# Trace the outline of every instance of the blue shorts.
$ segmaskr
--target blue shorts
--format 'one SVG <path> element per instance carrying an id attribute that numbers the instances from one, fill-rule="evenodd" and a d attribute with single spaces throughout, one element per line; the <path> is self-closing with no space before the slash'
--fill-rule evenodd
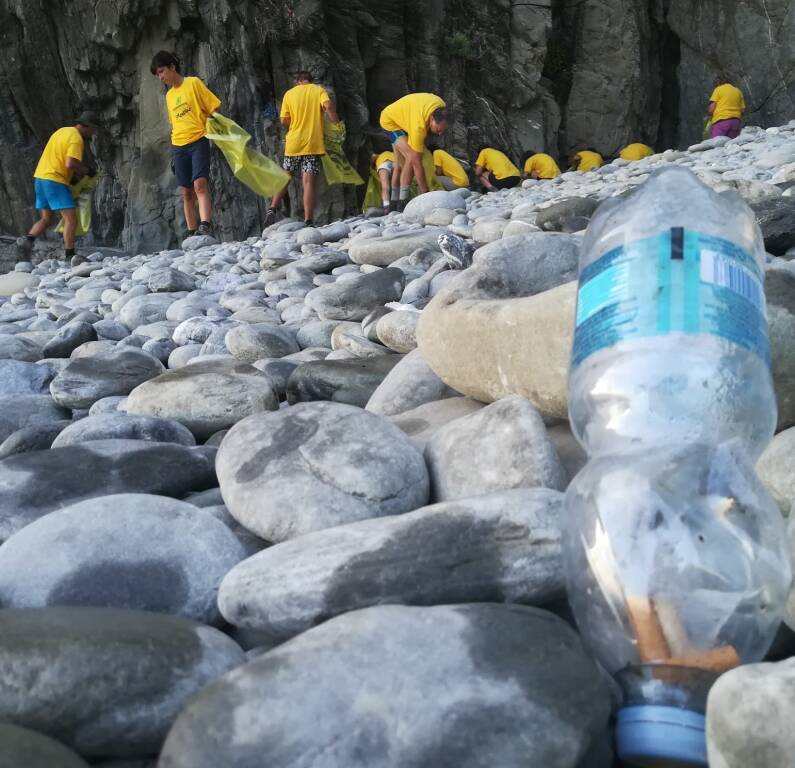
<path id="1" fill-rule="evenodd" d="M 390 144 L 394 145 L 401 137 L 406 137 L 407 133 L 401 129 L 397 131 L 385 131 L 386 134 L 389 140 Z"/>
<path id="2" fill-rule="evenodd" d="M 172 168 L 176 176 L 178 186 L 191 188 L 195 180 L 200 178 L 209 179 L 210 153 L 210 142 L 205 136 L 197 141 L 184 146 L 172 146 Z"/>
<path id="3" fill-rule="evenodd" d="M 53 210 L 74 209 L 76 206 L 75 201 L 67 184 L 45 179 L 34 178 L 35 202 L 35 207 L 40 210 Z"/>

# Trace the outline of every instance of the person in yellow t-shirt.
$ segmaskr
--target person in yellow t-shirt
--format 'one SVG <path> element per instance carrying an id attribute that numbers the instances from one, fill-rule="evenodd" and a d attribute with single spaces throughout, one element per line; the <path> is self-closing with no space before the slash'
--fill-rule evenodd
<path id="1" fill-rule="evenodd" d="M 654 148 L 642 143 L 632 143 L 621 150 L 619 157 L 624 160 L 631 161 L 638 161 L 655 154 Z"/>
<path id="2" fill-rule="evenodd" d="M 379 153 L 371 155 L 371 165 L 376 170 L 380 183 L 382 195 L 382 203 L 385 215 L 390 211 L 391 180 L 395 165 L 395 154 L 391 151 L 383 151 Z"/>
<path id="3" fill-rule="evenodd" d="M 427 93 L 410 93 L 384 108 L 380 115 L 380 126 L 385 131 L 392 146 L 397 161 L 392 180 L 392 208 L 399 211 L 403 210 L 409 198 L 409 192 L 412 180 L 416 179 L 420 193 L 426 193 L 429 188 L 423 165 L 423 156 L 425 148 L 425 141 L 428 134 L 443 135 L 448 129 L 450 119 L 444 100 L 435 94 Z"/>
<path id="4" fill-rule="evenodd" d="M 77 227 L 77 216 L 75 202 L 69 186 L 72 180 L 96 174 L 96 170 L 83 161 L 85 141 L 96 133 L 99 118 L 93 113 L 84 111 L 78 118 L 74 126 L 62 127 L 50 136 L 34 172 L 35 207 L 39 210 L 40 218 L 31 228 L 28 234 L 16 240 L 16 256 L 18 261 L 28 261 L 32 255 L 35 239 L 44 234 L 54 222 L 54 212 L 58 212 L 63 221 L 63 234 L 65 257 L 78 263 L 84 259 L 75 256 L 75 235 Z"/>
<path id="5" fill-rule="evenodd" d="M 726 136 L 730 138 L 736 138 L 742 130 L 742 116 L 746 108 L 742 91 L 728 82 L 726 78 L 720 77 L 711 95 L 708 112 L 711 117 L 711 123 L 710 134 L 712 139 L 721 136 Z"/>
<path id="6" fill-rule="evenodd" d="M 593 148 L 579 151 L 571 157 L 568 170 L 573 171 L 587 172 L 603 166 L 604 162 L 602 155 Z"/>
<path id="7" fill-rule="evenodd" d="M 529 178 L 539 180 L 547 180 L 556 178 L 560 176 L 561 172 L 554 158 L 548 154 L 544 153 L 538 153 L 526 152 L 523 156 L 521 162 L 523 173 L 523 178 Z"/>
<path id="8" fill-rule="evenodd" d="M 436 178 L 446 191 L 452 191 L 456 189 L 469 188 L 469 178 L 465 169 L 457 159 L 447 152 L 434 144 L 429 144 L 428 148 L 432 155 Z"/>
<path id="9" fill-rule="evenodd" d="M 474 164 L 474 172 L 476 176 L 487 191 L 494 191 L 516 187 L 521 182 L 521 174 L 519 170 L 503 152 L 491 147 L 481 146 Z"/>
<path id="10" fill-rule="evenodd" d="M 313 219 L 316 195 L 316 180 L 321 167 L 321 158 L 326 152 L 323 124 L 323 115 L 327 114 L 332 123 L 339 123 L 339 117 L 334 104 L 323 87 L 314 83 L 310 72 L 302 71 L 297 74 L 296 85 L 284 94 L 280 115 L 281 124 L 287 129 L 283 167 L 293 178 L 300 169 L 302 177 L 304 218 L 306 226 L 313 226 Z M 268 227 L 275 222 L 276 210 L 287 193 L 289 183 L 272 198 L 270 209 L 266 213 L 264 224 Z"/>
<path id="11" fill-rule="evenodd" d="M 209 185 L 210 143 L 206 136 L 206 126 L 207 118 L 217 112 L 222 103 L 198 77 L 181 75 L 179 58 L 167 51 L 160 51 L 153 57 L 150 67 L 150 72 L 169 88 L 166 93 L 166 110 L 171 129 L 172 167 L 182 193 L 184 214 L 188 234 L 211 235 L 212 202 Z"/>

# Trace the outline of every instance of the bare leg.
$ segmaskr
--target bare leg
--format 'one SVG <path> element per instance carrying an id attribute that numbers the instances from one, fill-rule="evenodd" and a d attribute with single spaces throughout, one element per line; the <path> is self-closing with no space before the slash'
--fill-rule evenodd
<path id="1" fill-rule="evenodd" d="M 74 249 L 75 243 L 75 236 L 77 225 L 77 217 L 75 208 L 63 209 L 59 211 L 64 223 L 63 237 L 65 250 Z"/>
<path id="2" fill-rule="evenodd" d="M 478 178 L 482 185 L 489 191 L 496 191 L 496 189 L 491 183 L 489 179 L 489 172 L 485 169 Z"/>
<path id="3" fill-rule="evenodd" d="M 378 171 L 381 189 L 382 201 L 390 201 L 390 172 L 384 169 Z"/>
<path id="4" fill-rule="evenodd" d="M 28 234 L 33 237 L 39 237 L 45 233 L 47 229 L 51 226 L 54 220 L 53 212 L 48 209 L 40 209 L 40 218 L 31 228 Z"/>
<path id="5" fill-rule="evenodd" d="M 193 188 L 189 187 L 181 187 L 183 199 L 183 204 L 186 226 L 189 231 L 196 231 L 199 222 L 196 207 L 196 202 L 197 198 Z"/>
<path id="6" fill-rule="evenodd" d="M 280 204 L 286 195 L 290 182 L 288 181 L 285 185 L 283 189 L 275 194 L 271 201 L 271 209 L 276 209 Z M 292 180 L 292 173 L 291 178 Z"/>
<path id="7" fill-rule="evenodd" d="M 212 205 L 211 196 L 207 179 L 203 178 L 197 178 L 193 184 L 193 190 L 198 201 L 199 215 L 201 221 L 210 222 L 212 214 Z"/>
<path id="8" fill-rule="evenodd" d="M 317 174 L 314 173 L 302 172 L 303 194 L 304 216 L 305 221 L 313 219 L 315 203 Z"/>
<path id="9" fill-rule="evenodd" d="M 400 178 L 399 182 L 401 187 L 409 187 L 414 177 L 414 169 L 407 151 L 409 147 L 406 137 L 401 137 L 394 145 L 394 149 L 401 166 L 400 173 Z"/>

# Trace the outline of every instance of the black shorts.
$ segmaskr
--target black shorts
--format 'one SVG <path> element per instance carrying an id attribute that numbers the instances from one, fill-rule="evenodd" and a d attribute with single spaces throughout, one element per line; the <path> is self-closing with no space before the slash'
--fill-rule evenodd
<path id="1" fill-rule="evenodd" d="M 490 172 L 488 177 L 491 184 L 497 189 L 508 189 L 516 187 L 520 183 L 521 179 L 519 176 L 511 176 L 501 179 L 497 179 L 492 172 Z"/>
<path id="2" fill-rule="evenodd" d="M 172 166 L 179 186 L 191 188 L 195 180 L 200 178 L 209 179 L 210 151 L 210 142 L 205 136 L 197 141 L 183 146 L 172 146 Z"/>
<path id="3" fill-rule="evenodd" d="M 283 168 L 292 175 L 296 174 L 299 170 L 303 173 L 314 174 L 318 174 L 321 167 L 321 155 L 302 155 L 298 156 L 285 156 L 283 162 Z"/>

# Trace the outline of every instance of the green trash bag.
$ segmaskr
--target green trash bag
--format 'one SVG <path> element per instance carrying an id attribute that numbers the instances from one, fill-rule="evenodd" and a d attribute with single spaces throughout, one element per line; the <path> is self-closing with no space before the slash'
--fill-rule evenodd
<path id="1" fill-rule="evenodd" d="M 324 134 L 326 153 L 321 158 L 327 185 L 342 184 L 348 184 L 361 185 L 366 183 L 351 165 L 344 154 L 343 145 L 345 138 L 345 126 L 343 122 L 335 123 L 324 120 Z"/>
<path id="2" fill-rule="evenodd" d="M 435 167 L 432 155 L 427 148 L 424 150 L 422 163 L 428 185 L 428 191 L 437 191 L 444 190 L 444 188 L 435 175 Z M 410 186 L 410 196 L 414 197 L 420 194 L 419 187 L 415 179 Z"/>
<path id="3" fill-rule="evenodd" d="M 220 150 L 226 159 L 235 177 L 243 184 L 257 194 L 266 197 L 271 197 L 284 188 L 290 180 L 290 175 L 275 162 L 247 145 L 252 136 L 230 118 L 217 114 L 213 117 L 209 117 L 206 124 L 207 136 Z"/>
<path id="4" fill-rule="evenodd" d="M 708 117 L 705 124 L 702 135 L 705 140 L 711 138 L 712 117 Z"/>
<path id="5" fill-rule="evenodd" d="M 382 204 L 380 180 L 377 171 L 371 169 L 363 203 L 362 211 L 365 212 L 369 208 L 381 208 Z"/>
<path id="6" fill-rule="evenodd" d="M 97 185 L 98 181 L 98 176 L 91 177 L 86 176 L 70 186 L 70 191 L 75 202 L 75 206 L 77 215 L 77 225 L 75 236 L 80 237 L 86 235 L 91 230 L 92 212 L 92 204 L 93 192 Z M 56 228 L 55 232 L 62 233 L 64 228 L 63 220 L 61 219 Z"/>

